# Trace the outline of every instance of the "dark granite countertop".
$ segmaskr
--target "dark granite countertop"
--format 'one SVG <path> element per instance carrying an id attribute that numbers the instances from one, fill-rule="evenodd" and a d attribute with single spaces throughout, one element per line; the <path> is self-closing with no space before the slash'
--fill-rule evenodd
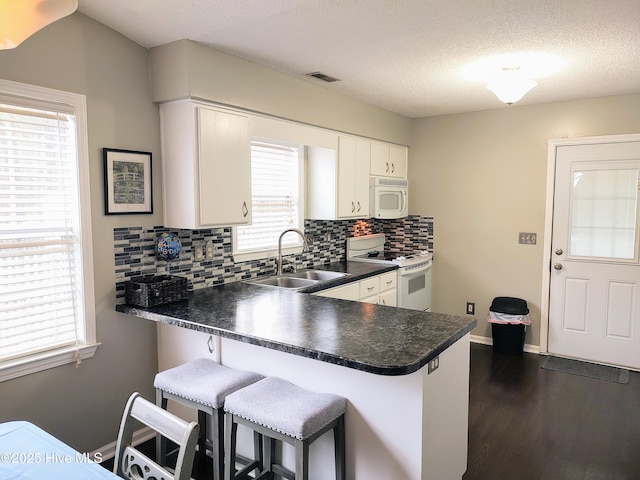
<path id="1" fill-rule="evenodd" d="M 477 319 L 436 313 L 418 311 L 322 297 L 283 289 L 252 285 L 239 282 L 196 290 L 190 293 L 187 300 L 149 308 L 126 305 L 116 305 L 117 311 L 142 318 L 196 330 L 380 375 L 404 375 L 417 371 L 476 326 Z M 321 268 L 349 273 L 349 277 L 324 283 L 322 288 L 328 288 L 392 270 L 396 267 L 354 262 L 338 262 Z"/>

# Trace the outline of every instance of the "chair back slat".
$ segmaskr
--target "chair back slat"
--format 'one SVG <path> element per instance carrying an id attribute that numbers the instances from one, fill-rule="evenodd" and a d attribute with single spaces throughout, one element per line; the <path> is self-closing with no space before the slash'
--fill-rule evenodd
<path id="1" fill-rule="evenodd" d="M 119 430 L 114 465 L 114 473 L 126 480 L 144 480 L 153 478 L 159 480 L 189 480 L 192 470 L 199 430 L 199 425 L 195 422 L 189 423 L 148 401 L 143 398 L 136 392 L 131 395 L 126 405 Z M 164 437 L 179 445 L 179 449 L 175 470 L 173 474 L 132 446 L 132 439 L 136 421 L 152 429 Z"/>

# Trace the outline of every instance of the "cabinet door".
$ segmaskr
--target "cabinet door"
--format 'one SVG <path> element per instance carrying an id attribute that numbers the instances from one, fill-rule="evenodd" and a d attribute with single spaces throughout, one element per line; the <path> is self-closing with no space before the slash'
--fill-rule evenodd
<path id="1" fill-rule="evenodd" d="M 397 291 L 394 287 L 394 289 L 389 290 L 379 293 L 379 304 L 382 305 L 397 307 Z"/>
<path id="2" fill-rule="evenodd" d="M 371 143 L 371 151 L 370 174 L 374 176 L 389 176 L 391 168 L 390 161 L 390 150 L 389 145 L 375 143 Z"/>
<path id="3" fill-rule="evenodd" d="M 365 297 L 360 299 L 360 302 L 363 303 L 367 303 L 376 304 L 376 305 L 380 303 L 380 299 L 379 295 L 373 295 L 371 296 Z"/>
<path id="4" fill-rule="evenodd" d="M 370 160 L 370 146 L 369 142 L 347 137 L 339 137 L 337 193 L 338 199 L 338 218 L 367 218 L 369 214 L 369 182 Z"/>
<path id="5" fill-rule="evenodd" d="M 198 132 L 199 174 L 198 178 L 200 222 L 201 226 L 247 224 L 251 222 L 251 169 L 249 123 L 248 117 L 232 113 L 219 111 L 204 107 L 198 107 Z"/>
<path id="6" fill-rule="evenodd" d="M 358 301 L 360 297 L 360 286 L 359 282 L 354 282 L 345 285 L 321 291 L 314 295 L 338 299 Z"/>
<path id="7" fill-rule="evenodd" d="M 370 143 L 363 141 L 356 141 L 355 184 L 355 204 L 356 202 L 355 218 L 368 218 L 370 214 L 369 209 L 369 186 L 370 164 Z"/>
<path id="8" fill-rule="evenodd" d="M 389 148 L 390 176 L 398 178 L 407 178 L 408 149 L 406 147 L 391 145 Z"/>
<path id="9" fill-rule="evenodd" d="M 337 191 L 338 203 L 337 214 L 339 218 L 350 218 L 355 216 L 356 205 L 355 196 L 356 152 L 356 140 L 345 137 L 340 137 L 339 141 L 337 179 Z"/>

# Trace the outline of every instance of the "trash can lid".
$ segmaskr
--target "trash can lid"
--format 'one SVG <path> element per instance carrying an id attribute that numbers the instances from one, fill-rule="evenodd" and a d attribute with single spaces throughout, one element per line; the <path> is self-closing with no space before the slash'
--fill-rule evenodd
<path id="1" fill-rule="evenodd" d="M 493 299 L 490 307 L 490 311 L 510 314 L 517 315 L 525 315 L 529 313 L 529 310 L 526 301 L 522 299 L 511 297 L 497 297 Z"/>

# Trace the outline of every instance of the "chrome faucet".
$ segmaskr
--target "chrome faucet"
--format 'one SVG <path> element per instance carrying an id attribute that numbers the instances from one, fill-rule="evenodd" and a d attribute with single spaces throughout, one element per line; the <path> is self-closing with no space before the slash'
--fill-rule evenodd
<path id="1" fill-rule="evenodd" d="M 303 242 L 303 247 L 302 252 L 308 252 L 309 250 L 308 244 L 306 239 L 302 231 L 296 228 L 288 228 L 281 233 L 278 240 L 278 251 L 276 259 L 276 275 L 280 276 L 282 273 L 283 260 L 282 253 L 282 239 L 285 234 L 289 232 L 294 232 L 298 234 L 302 238 Z"/>

